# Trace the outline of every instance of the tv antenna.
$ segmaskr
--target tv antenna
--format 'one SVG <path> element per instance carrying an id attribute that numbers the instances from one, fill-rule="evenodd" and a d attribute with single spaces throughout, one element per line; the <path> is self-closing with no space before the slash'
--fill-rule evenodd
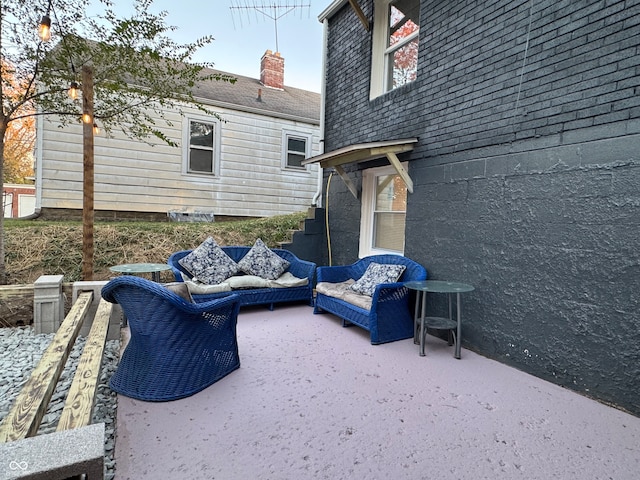
<path id="1" fill-rule="evenodd" d="M 302 0 L 273 0 L 270 4 L 268 0 L 231 0 L 232 22 L 234 16 L 234 12 L 238 14 L 241 27 L 243 26 L 242 19 L 244 15 L 249 23 L 253 15 L 258 20 L 262 18 L 274 20 L 276 52 L 279 52 L 278 39 L 278 20 L 287 15 L 299 11 L 301 16 L 305 8 L 309 12 L 310 8 L 310 1 Z M 235 29 L 235 20 L 233 23 Z"/>

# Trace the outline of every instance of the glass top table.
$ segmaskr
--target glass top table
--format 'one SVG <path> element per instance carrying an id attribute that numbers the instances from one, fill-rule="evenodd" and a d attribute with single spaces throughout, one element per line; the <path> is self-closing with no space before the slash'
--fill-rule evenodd
<path id="1" fill-rule="evenodd" d="M 160 272 L 171 269 L 171 266 L 167 264 L 157 263 L 132 263 L 130 264 L 126 264 L 116 265 L 108 268 L 110 271 L 130 275 L 145 273 L 151 273 L 153 281 L 160 282 Z"/>
<path id="2" fill-rule="evenodd" d="M 424 347 L 427 328 L 439 330 L 447 330 L 449 333 L 449 344 L 455 344 L 454 354 L 455 358 L 461 359 L 461 336 L 462 332 L 461 323 L 461 301 L 460 294 L 472 291 L 476 289 L 471 285 L 459 282 L 435 280 L 426 280 L 424 281 L 411 281 L 404 284 L 407 288 L 420 292 L 416 300 L 414 320 L 414 343 L 418 343 L 419 339 L 421 357 L 425 355 Z M 448 300 L 449 314 L 448 318 L 444 317 L 426 317 L 426 293 L 444 293 L 448 295 Z M 451 295 L 456 293 L 456 321 L 453 320 L 452 309 L 452 300 Z"/>

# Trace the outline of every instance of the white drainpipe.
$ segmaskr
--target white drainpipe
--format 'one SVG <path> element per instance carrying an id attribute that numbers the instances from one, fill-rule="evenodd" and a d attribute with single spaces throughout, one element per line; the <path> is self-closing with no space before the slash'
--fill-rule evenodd
<path id="1" fill-rule="evenodd" d="M 321 101 L 320 124 L 320 139 L 319 144 L 320 150 L 319 154 L 323 154 L 325 151 L 324 137 L 325 133 L 325 108 L 326 86 L 326 67 L 328 36 L 328 19 L 325 17 L 322 22 L 323 24 L 323 36 L 322 59 Z M 317 189 L 312 201 L 312 204 L 323 208 L 322 201 L 323 177 L 323 170 L 318 164 L 318 170 Z"/>

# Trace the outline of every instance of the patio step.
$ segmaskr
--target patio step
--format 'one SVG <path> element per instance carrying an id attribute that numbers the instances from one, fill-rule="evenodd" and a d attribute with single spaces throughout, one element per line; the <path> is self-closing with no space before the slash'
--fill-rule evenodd
<path id="1" fill-rule="evenodd" d="M 292 252 L 301 259 L 311 261 L 318 265 L 322 265 L 326 264 L 327 253 L 326 248 L 325 225 L 325 210 L 322 208 L 310 207 L 307 212 L 307 218 L 301 220 L 300 230 L 291 230 L 291 241 L 287 242 L 281 242 L 278 247 Z"/>

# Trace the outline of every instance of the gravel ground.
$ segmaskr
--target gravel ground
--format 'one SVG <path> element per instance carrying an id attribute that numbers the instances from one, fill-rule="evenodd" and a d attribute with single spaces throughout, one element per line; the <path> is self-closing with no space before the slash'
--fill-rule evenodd
<path id="1" fill-rule="evenodd" d="M 35 334 L 32 327 L 17 327 L 15 328 L 0 328 L 0 422 L 6 417 L 14 401 L 55 334 Z M 108 380 L 116 369 L 119 355 L 120 344 L 119 340 L 111 340 L 106 343 L 93 418 L 94 423 L 105 422 L 105 479 L 110 480 L 115 477 L 115 461 L 114 456 L 117 400 L 117 396 L 108 386 Z M 82 337 L 78 337 L 65 366 L 37 435 L 54 432 L 63 408 L 66 394 L 70 386 L 86 339 Z"/>

